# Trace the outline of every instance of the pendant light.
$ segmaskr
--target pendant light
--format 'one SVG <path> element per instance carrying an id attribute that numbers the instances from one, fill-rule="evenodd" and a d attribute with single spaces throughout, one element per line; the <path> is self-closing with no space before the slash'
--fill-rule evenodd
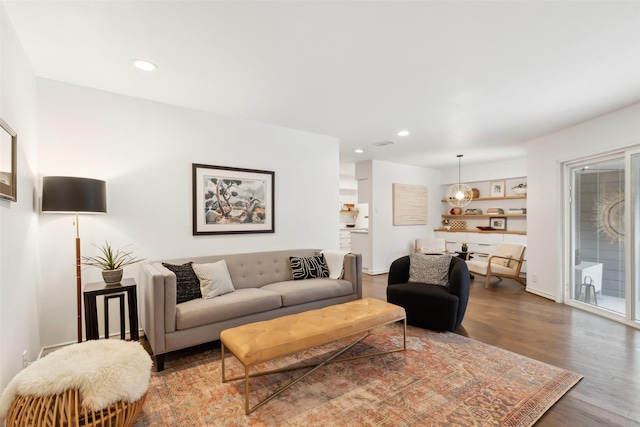
<path id="1" fill-rule="evenodd" d="M 454 207 L 465 207 L 472 201 L 473 197 L 473 193 L 472 188 L 468 185 L 460 182 L 460 167 L 461 159 L 464 155 L 457 155 L 459 161 L 458 174 L 458 183 L 450 186 L 446 193 L 445 198 L 448 204 Z"/>

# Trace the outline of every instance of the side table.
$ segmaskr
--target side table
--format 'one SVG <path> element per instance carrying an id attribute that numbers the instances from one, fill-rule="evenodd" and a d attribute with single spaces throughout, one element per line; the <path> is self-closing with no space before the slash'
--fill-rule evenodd
<path id="1" fill-rule="evenodd" d="M 126 292 L 127 296 L 129 320 L 131 341 L 139 341 L 138 322 L 136 285 L 135 279 L 131 278 L 124 278 L 119 286 L 108 286 L 103 282 L 95 282 L 86 284 L 84 288 L 85 331 L 87 340 L 95 340 L 99 339 L 97 307 L 96 299 L 98 295 L 108 295 Z M 105 312 L 106 321 L 108 321 L 108 311 Z M 125 317 L 121 311 L 121 321 Z M 124 325 L 121 325 L 121 329 L 124 329 Z"/>

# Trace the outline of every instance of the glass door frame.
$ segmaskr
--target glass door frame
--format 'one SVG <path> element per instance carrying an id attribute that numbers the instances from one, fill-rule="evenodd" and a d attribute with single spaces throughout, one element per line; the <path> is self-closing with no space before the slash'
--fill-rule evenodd
<path id="1" fill-rule="evenodd" d="M 635 319 L 637 301 L 640 290 L 640 283 L 635 285 L 634 281 L 638 274 L 638 268 L 634 261 L 640 247 L 640 236 L 633 238 L 640 230 L 640 225 L 633 224 L 633 219 L 636 215 L 640 216 L 640 203 L 632 199 L 633 193 L 640 200 L 640 186 L 636 186 L 633 182 L 638 182 L 640 176 L 635 176 L 632 165 L 632 156 L 638 156 L 637 160 L 640 165 L 640 146 L 628 149 L 596 155 L 574 161 L 567 161 L 562 165 L 563 177 L 563 236 L 563 256 L 562 271 L 564 283 L 562 300 L 566 304 L 640 329 L 640 319 Z M 574 180 L 573 171 L 577 168 L 586 166 L 596 162 L 612 160 L 618 158 L 624 158 L 625 208 L 624 218 L 625 240 L 624 246 L 625 266 L 625 315 L 572 299 L 573 288 L 572 277 L 574 273 L 575 249 L 574 251 L 575 222 L 572 217 L 574 213 L 572 204 Z"/>

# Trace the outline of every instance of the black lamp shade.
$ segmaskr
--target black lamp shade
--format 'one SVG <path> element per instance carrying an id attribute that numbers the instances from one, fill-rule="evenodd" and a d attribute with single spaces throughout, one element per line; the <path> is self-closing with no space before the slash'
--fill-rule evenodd
<path id="1" fill-rule="evenodd" d="M 43 178 L 42 203 L 42 212 L 70 212 L 93 213 L 107 213 L 106 198 L 106 185 L 105 181 L 95 179 L 75 177 L 69 177 L 52 176 Z"/>

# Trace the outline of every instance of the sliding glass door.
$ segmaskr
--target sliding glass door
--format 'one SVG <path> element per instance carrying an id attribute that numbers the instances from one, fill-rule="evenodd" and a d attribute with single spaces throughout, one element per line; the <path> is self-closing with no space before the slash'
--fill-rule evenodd
<path id="1" fill-rule="evenodd" d="M 631 320 L 640 321 L 640 225 L 640 152 L 635 152 L 630 155 L 631 172 L 629 181 L 629 185 L 632 203 L 630 204 L 631 210 L 629 217 L 631 218 L 630 231 L 631 238 L 629 243 L 632 262 L 631 267 L 632 287 L 634 295 L 632 309 L 633 316 Z"/>
<path id="2" fill-rule="evenodd" d="M 625 205 L 625 157 L 621 156 L 578 164 L 571 167 L 571 231 L 572 267 L 570 297 L 573 301 L 590 305 L 622 315 L 626 314 L 625 257 L 625 229 L 624 225 Z"/>

